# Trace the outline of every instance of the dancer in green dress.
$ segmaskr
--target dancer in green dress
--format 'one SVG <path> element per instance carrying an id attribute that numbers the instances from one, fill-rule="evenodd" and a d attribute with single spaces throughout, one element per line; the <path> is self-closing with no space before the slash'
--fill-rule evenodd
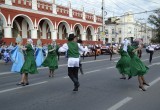
<path id="1" fill-rule="evenodd" d="M 28 39 L 27 42 L 27 46 L 24 48 L 21 49 L 25 50 L 26 54 L 25 59 L 25 61 L 21 69 L 22 77 L 22 82 L 21 82 L 23 86 L 28 85 L 29 84 L 28 79 L 28 73 L 33 74 L 38 73 L 36 64 L 34 56 L 34 50 L 32 45 L 33 43 L 32 39 Z"/>
<path id="2" fill-rule="evenodd" d="M 118 52 L 121 56 L 120 60 L 117 62 L 116 67 L 117 68 L 119 72 L 122 76 L 120 79 L 126 79 L 125 75 L 126 75 L 130 76 L 128 77 L 128 79 L 132 78 L 130 77 L 131 76 L 130 67 L 130 63 L 131 59 L 129 55 L 128 56 L 127 47 L 129 43 L 130 42 L 126 39 L 124 39 L 124 41 L 122 43 L 120 48 Z"/>
<path id="3" fill-rule="evenodd" d="M 132 46 L 128 46 L 128 52 L 131 58 L 130 65 L 131 69 L 130 67 L 131 71 L 131 75 L 134 76 L 138 76 L 139 86 L 139 88 L 143 90 L 144 91 L 146 91 L 145 87 L 144 89 L 144 85 L 150 86 L 148 85 L 150 84 L 147 84 L 144 78 L 144 76 L 147 72 L 149 69 L 139 58 L 136 53 L 139 49 L 138 46 L 138 42 L 134 42 L 133 41 Z"/>
<path id="4" fill-rule="evenodd" d="M 54 77 L 54 73 L 55 69 L 58 69 L 58 62 L 56 50 L 56 46 L 52 47 L 51 45 L 48 45 L 48 54 L 46 58 L 42 64 L 42 66 L 47 67 L 49 67 L 50 73 L 49 72 L 49 77 Z"/>

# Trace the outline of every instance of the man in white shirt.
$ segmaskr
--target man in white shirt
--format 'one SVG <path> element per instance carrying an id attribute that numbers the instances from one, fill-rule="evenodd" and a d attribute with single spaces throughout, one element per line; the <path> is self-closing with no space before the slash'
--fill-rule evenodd
<path id="1" fill-rule="evenodd" d="M 149 54 L 150 52 L 149 62 L 151 65 L 152 59 L 152 58 L 154 51 L 155 46 L 150 43 L 149 47 L 148 45 Z"/>
<path id="2" fill-rule="evenodd" d="M 59 50 L 57 51 L 62 52 L 66 52 L 67 50 L 68 56 L 68 75 L 73 82 L 74 83 L 74 87 L 73 91 L 78 91 L 78 89 L 80 85 L 79 80 L 78 82 L 78 77 L 79 61 L 80 60 L 79 57 L 80 57 L 79 50 L 84 51 L 86 51 L 79 45 L 78 45 L 76 40 L 77 38 L 73 35 L 75 34 L 70 34 L 68 39 L 68 43 L 63 44 L 63 46 L 59 48 Z"/>

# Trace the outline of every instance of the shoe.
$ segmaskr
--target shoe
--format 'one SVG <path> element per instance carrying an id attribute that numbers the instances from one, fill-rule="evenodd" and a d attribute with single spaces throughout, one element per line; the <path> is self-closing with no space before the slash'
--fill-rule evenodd
<path id="1" fill-rule="evenodd" d="M 130 76 L 129 75 L 128 80 L 132 78 L 132 76 Z"/>
<path id="2" fill-rule="evenodd" d="M 24 85 L 29 85 L 29 82 L 28 82 Z"/>
<path id="3" fill-rule="evenodd" d="M 125 81 L 126 77 L 122 77 L 119 79 L 124 79 Z"/>
<path id="4" fill-rule="evenodd" d="M 74 91 L 78 91 L 78 88 L 76 87 L 72 90 Z"/>
<path id="5" fill-rule="evenodd" d="M 145 83 L 143 83 L 143 85 L 150 86 L 149 84 Z"/>
<path id="6" fill-rule="evenodd" d="M 144 91 L 146 91 L 146 89 L 145 89 L 141 86 L 138 87 Z"/>
<path id="7" fill-rule="evenodd" d="M 24 83 L 25 82 L 21 82 L 16 84 L 18 86 L 19 85 L 23 85 Z"/>

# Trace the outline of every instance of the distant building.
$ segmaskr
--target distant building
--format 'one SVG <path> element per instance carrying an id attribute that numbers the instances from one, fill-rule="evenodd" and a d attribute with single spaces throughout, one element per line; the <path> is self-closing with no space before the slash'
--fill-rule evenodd
<path id="1" fill-rule="evenodd" d="M 125 15 L 119 18 L 111 18 L 106 21 L 105 30 L 106 36 L 106 40 L 110 43 L 112 42 L 121 43 L 124 38 L 132 38 L 133 40 L 137 39 L 141 39 L 143 42 L 144 43 L 149 43 L 151 38 L 152 38 L 152 28 L 146 25 L 146 23 L 143 23 L 139 21 L 134 19 L 134 14 L 133 16 L 132 12 L 128 12 L 124 14 Z"/>

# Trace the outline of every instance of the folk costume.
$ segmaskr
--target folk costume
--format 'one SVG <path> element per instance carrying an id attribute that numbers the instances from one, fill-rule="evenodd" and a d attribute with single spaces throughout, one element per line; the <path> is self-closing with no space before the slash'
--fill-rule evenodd
<path id="1" fill-rule="evenodd" d="M 42 66 L 47 67 L 49 67 L 50 72 L 49 77 L 54 77 L 54 73 L 55 69 L 58 69 L 58 62 L 56 50 L 55 48 L 57 48 L 52 46 L 53 45 L 48 45 L 48 53 L 46 58 L 42 64 Z"/>
<path id="2" fill-rule="evenodd" d="M 117 62 L 116 67 L 118 70 L 121 75 L 122 73 L 122 78 L 119 79 L 126 79 L 125 75 L 131 76 L 130 69 L 130 63 L 131 59 L 129 55 L 128 56 L 127 47 L 129 42 L 126 38 L 123 42 L 122 47 L 118 50 L 120 51 L 118 51 L 121 56 L 120 60 Z"/>
<path id="3" fill-rule="evenodd" d="M 76 39 L 74 35 L 75 34 L 70 34 L 68 39 L 68 43 L 66 43 L 61 47 L 59 48 L 59 52 L 66 52 L 67 50 L 68 56 L 68 75 L 73 82 L 74 83 L 74 87 L 73 91 L 78 91 L 78 89 L 80 85 L 79 80 L 78 82 L 78 77 L 79 61 L 80 61 L 79 58 L 80 54 L 79 53 L 79 49 L 83 51 L 83 48 L 79 47 L 76 41 L 73 41 Z"/>
<path id="4" fill-rule="evenodd" d="M 22 44 L 22 39 L 19 35 L 16 39 L 16 43 L 17 43 L 16 47 L 11 51 L 11 57 L 13 64 L 11 70 L 13 72 L 18 72 L 19 73 L 24 63 L 24 56 L 23 51 L 21 47 L 22 47 L 21 42 Z"/>
<path id="5" fill-rule="evenodd" d="M 42 46 L 42 43 L 40 39 L 37 40 L 37 45 L 35 53 L 36 61 L 37 68 L 38 66 L 39 68 L 42 64 L 45 58 Z"/>

